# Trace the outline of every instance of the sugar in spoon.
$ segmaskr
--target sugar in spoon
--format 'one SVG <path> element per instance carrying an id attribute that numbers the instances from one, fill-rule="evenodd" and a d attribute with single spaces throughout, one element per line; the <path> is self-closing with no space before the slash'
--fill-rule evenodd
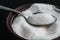
<path id="1" fill-rule="evenodd" d="M 31 15 L 27 17 L 21 12 L 15 9 L 13 9 L 0 5 L 0 9 L 6 10 L 18 13 L 25 18 L 26 22 L 31 25 L 34 26 L 47 26 L 53 24 L 57 21 L 57 18 L 55 16 L 51 15 L 49 15 L 52 19 L 53 20 L 49 19 L 50 20 L 47 20 L 51 22 L 46 22 L 42 19 L 41 18 L 42 15 L 44 19 L 44 17 L 45 17 L 43 13 L 42 14 L 38 14 L 39 12 L 34 13 Z M 38 16 L 39 15 L 41 16 Z M 37 20 L 37 18 L 38 18 L 38 19 Z M 47 19 L 48 19 L 48 18 L 47 17 Z M 45 23 L 44 24 L 44 22 L 45 22 Z"/>

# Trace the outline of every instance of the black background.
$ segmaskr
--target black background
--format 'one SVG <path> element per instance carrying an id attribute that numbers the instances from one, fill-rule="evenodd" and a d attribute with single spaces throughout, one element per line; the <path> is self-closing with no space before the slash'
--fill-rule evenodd
<path id="1" fill-rule="evenodd" d="M 58 0 L 0 0 L 0 5 L 1 5 L 15 9 L 17 7 L 25 4 L 32 3 L 47 3 L 55 5 L 60 6 L 60 1 Z M 14 35 L 10 32 L 9 31 L 6 25 L 6 19 L 9 13 L 9 11 L 1 10 L 0 8 L 0 40 L 20 40 L 18 39 L 16 39 Z M 21 40 L 23 40 L 23 39 L 19 39 Z"/>

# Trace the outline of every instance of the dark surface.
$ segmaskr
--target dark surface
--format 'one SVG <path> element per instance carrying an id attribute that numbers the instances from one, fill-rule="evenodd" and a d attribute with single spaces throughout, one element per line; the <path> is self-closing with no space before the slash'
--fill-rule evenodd
<path id="1" fill-rule="evenodd" d="M 31 1 L 27 0 L 0 0 L 0 5 L 1 5 L 15 9 L 17 7 L 25 4 L 32 3 L 47 3 L 55 5 L 60 6 L 60 1 L 58 0 L 33 0 L 35 1 L 29 0 Z M 16 39 L 14 35 L 10 32 L 9 31 L 6 25 L 6 19 L 9 13 L 9 11 L 1 10 L 0 11 L 0 40 L 18 40 L 20 39 L 18 37 L 18 39 Z M 24 39 L 22 39 L 19 40 L 22 40 Z M 60 40 L 59 38 L 58 40 Z"/>

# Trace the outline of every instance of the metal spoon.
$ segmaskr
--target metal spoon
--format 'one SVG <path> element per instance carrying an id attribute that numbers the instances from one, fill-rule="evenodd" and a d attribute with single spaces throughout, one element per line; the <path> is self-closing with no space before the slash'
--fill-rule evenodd
<path id="1" fill-rule="evenodd" d="M 13 9 L 0 5 L 0 9 L 4 9 L 4 10 L 12 11 L 13 12 L 19 13 L 21 16 L 23 16 L 28 24 L 29 23 L 30 25 L 32 25 L 32 26 L 47 26 L 48 25 L 54 24 L 57 21 L 57 18 L 55 16 L 51 15 L 55 19 L 54 22 L 52 22 L 47 24 L 36 24 L 35 22 L 32 23 L 31 24 L 32 20 L 31 21 L 29 21 L 30 19 L 29 18 L 33 17 L 33 16 L 29 16 L 27 17 L 23 15 L 23 13 L 17 10 Z M 40 12 L 33 13 L 34 16 L 36 14 Z M 29 20 L 28 20 L 29 19 Z"/>

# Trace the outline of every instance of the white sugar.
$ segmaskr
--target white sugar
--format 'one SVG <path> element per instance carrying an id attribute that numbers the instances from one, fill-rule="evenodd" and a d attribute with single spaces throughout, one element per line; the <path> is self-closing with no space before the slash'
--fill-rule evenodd
<path id="1" fill-rule="evenodd" d="M 52 15 L 44 13 L 42 13 L 33 15 L 32 16 L 28 18 L 29 22 L 33 24 L 41 25 L 53 23 L 53 22 L 57 19 L 52 16 Z"/>
<path id="2" fill-rule="evenodd" d="M 47 21 L 50 22 L 51 20 L 54 20 L 54 18 L 52 18 L 52 16 L 50 17 L 50 15 L 53 15 L 57 17 L 58 20 L 56 21 L 56 23 L 49 28 L 46 28 L 46 27 L 35 27 L 28 24 L 22 16 L 19 16 L 15 18 L 11 26 L 12 26 L 12 29 L 14 30 L 15 33 L 18 35 L 24 38 L 29 40 L 50 40 L 56 38 L 56 37 L 60 36 L 60 31 L 59 30 L 60 30 L 60 16 L 59 16 L 60 14 L 58 14 L 56 11 L 53 10 L 54 8 L 53 8 L 53 5 L 49 5 L 49 4 L 43 4 L 42 3 L 40 4 L 40 3 L 36 3 L 34 4 L 28 9 L 22 12 L 24 13 L 25 16 L 27 16 L 28 15 L 29 16 L 29 15 L 32 15 L 32 13 L 35 13 L 35 12 L 42 12 L 42 13 L 46 13 L 47 14 L 47 13 L 50 14 L 49 16 L 47 15 L 45 16 L 45 18 L 48 18 L 48 20 L 44 19 L 42 22 L 44 21 L 45 22 L 46 21 L 47 22 Z M 37 10 L 36 9 L 37 9 Z M 45 14 L 44 14 L 45 15 Z M 43 18 L 42 18 L 43 19 Z M 52 19 L 51 19 L 52 18 Z M 39 19 L 40 20 L 40 19 Z M 49 20 L 50 19 L 50 20 Z M 44 20 L 45 20 L 45 21 Z M 49 21 L 48 20 L 49 20 Z"/>

